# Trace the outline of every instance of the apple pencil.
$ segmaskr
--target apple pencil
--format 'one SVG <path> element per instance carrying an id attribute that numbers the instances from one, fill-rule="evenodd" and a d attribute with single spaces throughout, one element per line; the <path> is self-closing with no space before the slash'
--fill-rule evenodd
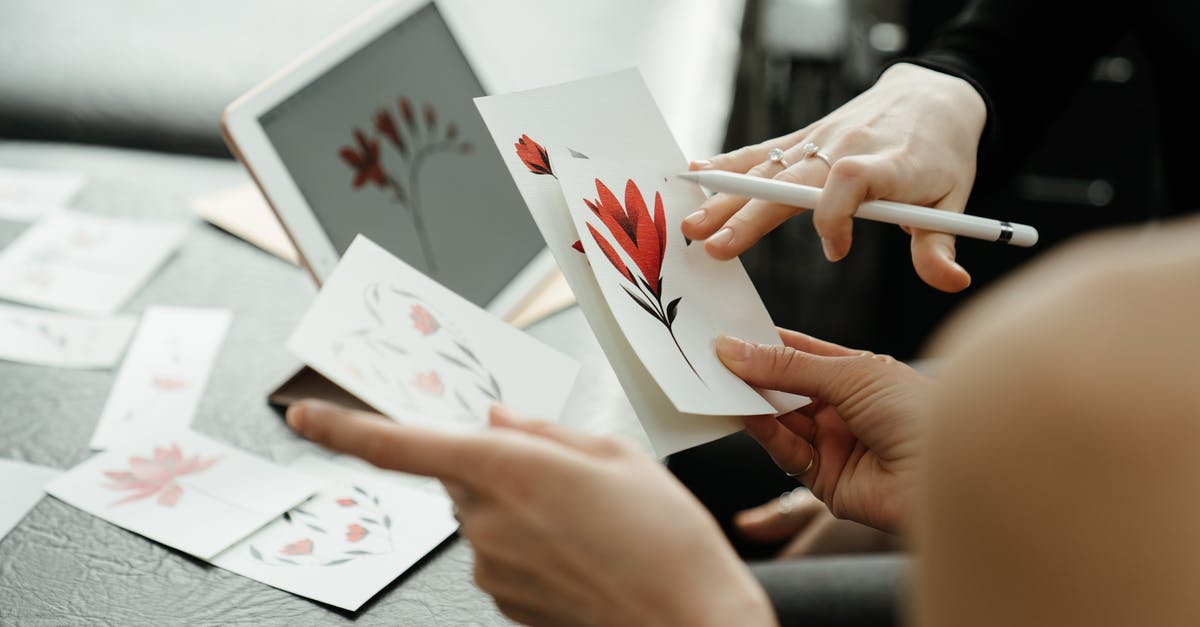
<path id="1" fill-rule="evenodd" d="M 1031 226 L 885 200 L 875 200 L 862 203 L 854 215 L 859 218 L 1026 247 L 1034 246 L 1038 239 L 1037 230 Z M 808 209 L 815 208 L 823 191 L 819 188 L 719 170 L 710 170 L 676 174 L 679 178 L 697 183 L 711 190 L 737 196 L 760 199 Z"/>

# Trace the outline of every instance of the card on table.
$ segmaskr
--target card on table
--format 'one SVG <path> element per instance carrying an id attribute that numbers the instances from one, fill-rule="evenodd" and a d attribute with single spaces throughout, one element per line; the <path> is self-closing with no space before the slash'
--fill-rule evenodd
<path id="1" fill-rule="evenodd" d="M 46 216 L 31 226 L 15 241 L 0 253 L 0 298 L 32 305 L 77 313 L 97 315 L 113 313 L 125 303 L 180 244 L 190 226 L 185 223 L 108 217 L 67 210 L 59 210 Z"/>
<path id="2" fill-rule="evenodd" d="M 44 486 L 63 473 L 58 470 L 16 461 L 0 459 L 0 499 L 0 539 L 4 538 L 44 496 Z"/>
<path id="3" fill-rule="evenodd" d="M 289 592 L 352 611 L 359 607 L 446 539 L 457 527 L 449 498 L 406 489 L 318 457 L 306 456 L 295 461 L 290 467 L 296 471 L 325 479 L 327 484 L 312 497 L 213 559 L 212 563 L 227 570 Z"/>
<path id="4" fill-rule="evenodd" d="M 64 368 L 101 369 L 112 367 L 121 357 L 137 324 L 136 318 L 129 316 L 117 316 L 102 318 L 84 317 L 0 304 L 0 359 L 30 364 Z"/>
<path id="5" fill-rule="evenodd" d="M 517 186 L 578 301 L 656 451 L 664 456 L 740 430 L 742 421 L 735 415 L 713 415 L 683 411 L 659 385 L 626 336 L 585 256 L 575 246 L 584 246 L 563 194 L 558 173 L 554 171 L 548 147 L 564 147 L 570 157 L 635 161 L 663 172 L 685 171 L 688 164 L 637 70 L 628 70 L 584 80 L 530 91 L 475 99 L 476 103 Z M 739 304 L 747 319 L 770 325 L 769 318 L 758 295 L 739 288 L 738 294 L 747 299 Z M 728 273 L 749 284 L 739 261 L 732 260 Z M 802 406 L 807 400 L 797 397 L 776 411 Z M 678 230 L 678 221 L 665 225 L 665 230 Z"/>
<path id="6" fill-rule="evenodd" d="M 189 430 L 145 431 L 122 441 L 87 460 L 48 485 L 46 491 L 53 496 L 102 519 L 196 557 L 208 560 L 314 494 L 322 485 L 319 479 L 273 464 L 235 448 Z"/>
<path id="7" fill-rule="evenodd" d="M 136 335 L 115 381 L 90 443 L 91 449 L 104 449 L 130 434 L 149 429 L 184 428 L 191 423 L 214 362 L 232 319 L 232 314 L 227 310 L 154 306 L 146 309 Z"/>
<path id="8" fill-rule="evenodd" d="M 403 262 L 361 234 L 351 244 L 288 342 L 288 349 L 310 367 L 372 407 L 398 421 L 460 431 L 483 427 L 490 405 L 501 402 L 520 415 L 549 420 L 557 419 L 573 386 L 579 364 L 508 325 Z"/>
<path id="9" fill-rule="evenodd" d="M 0 219 L 19 221 L 29 221 L 34 220 L 53 210 L 65 207 L 83 186 L 85 179 L 83 175 L 75 172 L 27 169 L 4 168 L 0 168 Z"/>

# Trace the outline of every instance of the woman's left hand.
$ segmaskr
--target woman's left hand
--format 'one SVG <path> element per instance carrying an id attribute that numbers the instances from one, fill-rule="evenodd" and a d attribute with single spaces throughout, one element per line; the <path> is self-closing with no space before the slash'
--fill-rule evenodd
<path id="1" fill-rule="evenodd" d="M 659 463 L 617 440 L 582 435 L 552 423 L 517 420 L 501 407 L 492 409 L 490 430 L 467 434 L 450 434 L 399 424 L 377 416 L 315 401 L 301 401 L 288 410 L 288 424 L 309 439 L 337 451 L 353 454 L 381 467 L 440 478 L 456 505 L 463 535 L 475 549 L 475 581 L 510 619 L 533 625 L 602 624 L 772 625 L 776 623 L 766 595 L 723 537 L 714 519 Z"/>

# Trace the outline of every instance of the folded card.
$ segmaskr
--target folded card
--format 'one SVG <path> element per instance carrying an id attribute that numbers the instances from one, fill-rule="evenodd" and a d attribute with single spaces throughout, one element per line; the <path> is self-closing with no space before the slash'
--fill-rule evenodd
<path id="1" fill-rule="evenodd" d="M 62 314 L 16 306 L 0 305 L 0 359 L 38 365 L 63 368 L 98 369 L 110 368 L 120 359 L 137 324 L 137 319 L 131 316 L 118 316 L 98 318 Z"/>
<path id="2" fill-rule="evenodd" d="M 317 494 L 213 559 L 212 564 L 288 592 L 354 611 L 447 538 L 457 527 L 449 498 L 409 490 L 317 457 L 305 456 L 298 459 L 289 467 L 301 473 L 322 477 L 327 483 Z"/>
<path id="3" fill-rule="evenodd" d="M 644 363 L 622 327 L 631 317 L 615 314 L 600 282 L 605 277 L 588 264 L 610 264 L 607 257 L 581 254 L 590 231 L 580 232 L 565 199 L 559 173 L 555 171 L 547 147 L 562 147 L 569 158 L 632 161 L 661 174 L 686 170 L 687 163 L 637 70 L 626 71 L 531 91 L 476 99 L 477 105 L 520 192 L 577 299 L 656 451 L 665 455 L 718 438 L 741 429 L 740 415 L 772 412 L 763 399 L 743 398 L 748 402 L 737 411 L 718 416 L 723 406 L 689 403 L 682 391 L 668 392 L 658 382 L 665 374 Z M 731 260 L 719 274 L 730 285 L 712 286 L 709 300 L 724 297 L 719 291 L 735 284 L 733 296 L 725 296 L 746 321 L 759 325 L 753 339 L 779 343 L 764 307 L 738 260 Z M 664 296 L 660 312 L 653 289 L 642 301 L 658 313 L 642 312 L 652 320 L 640 319 L 637 324 L 672 326 L 672 312 L 682 329 L 690 324 L 678 316 L 711 316 L 702 298 L 678 300 L 673 311 L 667 311 L 683 291 Z M 680 247 L 679 218 L 695 208 L 682 203 L 671 209 L 671 220 L 662 223 L 661 232 L 651 213 L 649 222 L 669 247 Z M 618 180 L 608 186 L 615 197 L 625 198 L 627 182 L 635 172 L 615 172 Z M 683 286 L 680 282 L 699 280 L 695 277 L 677 280 L 665 274 L 662 288 L 694 292 L 703 286 Z M 675 347 L 672 342 L 664 352 L 689 356 L 712 347 Z M 636 291 L 642 284 L 633 285 L 617 271 L 608 273 L 622 295 L 621 281 Z M 804 405 L 807 399 L 797 397 L 773 407 L 778 412 Z M 572 183 L 574 194 L 593 202 L 600 196 L 593 183 L 586 195 Z M 638 190 L 643 202 L 653 203 L 652 185 Z M 644 276 L 640 277 L 657 290 L 657 276 Z M 641 306 L 631 299 L 622 305 Z"/>
<path id="4" fill-rule="evenodd" d="M 168 430 L 139 434 L 110 447 L 107 451 L 93 456 L 47 486 L 46 491 L 53 496 L 102 519 L 196 557 L 208 560 L 314 494 L 322 485 L 321 480 L 273 464 L 228 445 L 187 430 Z"/>
<path id="5" fill-rule="evenodd" d="M 48 308 L 93 315 L 113 313 L 123 305 L 180 244 L 188 228 L 186 223 L 108 217 L 69 210 L 59 210 L 48 215 L 31 226 L 15 241 L 0 253 L 0 298 Z"/>
<path id="6" fill-rule="evenodd" d="M 288 342 L 290 351 L 316 371 L 382 413 L 400 421 L 460 431 L 482 427 L 491 404 L 503 403 L 519 414 L 550 420 L 557 419 L 573 386 L 579 364 L 508 325 L 409 266 L 360 234 L 352 243 Z"/>

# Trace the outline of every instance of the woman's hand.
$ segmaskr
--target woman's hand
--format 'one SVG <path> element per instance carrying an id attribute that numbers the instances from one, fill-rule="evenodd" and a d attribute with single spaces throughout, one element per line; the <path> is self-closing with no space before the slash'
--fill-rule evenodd
<path id="1" fill-rule="evenodd" d="M 789 541 L 778 554 L 776 559 L 790 559 L 807 556 L 879 552 L 899 550 L 900 546 L 896 536 L 854 521 L 836 518 L 823 503 L 805 488 L 800 487 L 760 506 L 738 512 L 733 522 L 742 536 L 766 543 Z"/>
<path id="2" fill-rule="evenodd" d="M 468 434 L 450 434 L 402 425 L 380 417 L 314 401 L 303 401 L 288 409 L 288 424 L 313 442 L 360 457 L 380 467 L 440 478 L 455 502 L 463 535 L 475 549 L 475 579 L 480 588 L 493 596 L 500 611 L 520 622 L 538 625 L 622 624 L 626 625 L 775 625 L 774 617 L 765 594 L 736 555 L 709 514 L 660 464 L 617 440 L 582 435 L 552 423 L 518 421 L 500 407 L 493 409 L 490 430 Z"/>
<path id="3" fill-rule="evenodd" d="M 837 261 L 849 254 L 852 238 L 852 216 L 862 202 L 881 198 L 962 213 L 965 207 L 976 173 L 976 155 L 986 118 L 986 107 L 981 96 L 965 80 L 909 64 L 897 64 L 884 72 L 874 86 L 820 120 L 794 133 L 692 164 L 692 169 L 721 169 L 825 188 L 812 219 L 828 260 Z M 687 238 L 707 239 L 706 248 L 715 258 L 730 259 L 749 249 L 761 237 L 804 209 L 717 193 L 683 222 L 682 229 Z M 969 285 L 971 276 L 955 262 L 955 240 L 952 235 L 907 228 L 912 236 L 912 264 L 923 281 L 940 290 L 956 293 Z M 805 157 L 805 144 L 816 144 L 832 165 L 815 156 Z M 787 169 L 767 159 L 769 151 L 781 148 Z"/>
<path id="4" fill-rule="evenodd" d="M 753 386 L 807 395 L 814 400 L 811 405 L 779 417 L 759 416 L 746 419 L 746 430 L 759 442 L 783 471 L 796 474 L 838 518 L 848 518 L 894 534 L 901 531 L 908 517 L 920 433 L 932 389 L 932 381 L 906 365 L 887 356 L 852 350 L 795 332 L 780 329 L 783 345 L 759 345 L 724 336 L 718 339 L 716 352 L 727 368 Z"/>

